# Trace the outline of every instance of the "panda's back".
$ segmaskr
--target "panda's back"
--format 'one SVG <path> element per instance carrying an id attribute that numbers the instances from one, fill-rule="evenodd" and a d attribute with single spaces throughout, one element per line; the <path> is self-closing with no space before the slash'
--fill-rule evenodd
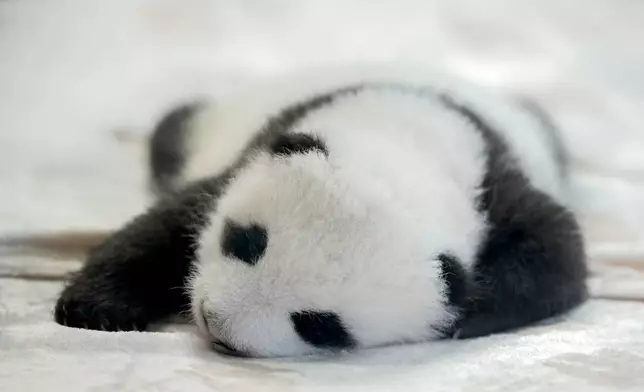
<path id="1" fill-rule="evenodd" d="M 308 124 L 320 126 L 315 132 L 330 132 L 344 128 L 342 138 L 365 138 L 356 143 L 346 144 L 352 155 L 358 156 L 357 146 L 364 144 L 375 143 L 378 136 L 394 141 L 387 149 L 394 150 L 397 143 L 401 149 L 405 140 L 428 140 L 432 146 L 436 142 L 455 143 L 459 152 L 456 157 L 461 160 L 478 153 L 480 136 L 472 126 L 460 124 L 467 134 L 456 134 L 452 126 L 446 126 L 424 135 L 415 127 L 406 128 L 405 122 L 434 122 L 438 128 L 440 121 L 434 117 L 448 118 L 459 115 L 443 105 L 436 98 L 437 94 L 445 94 L 462 103 L 486 119 L 496 131 L 505 138 L 522 170 L 530 179 L 534 186 L 561 201 L 565 200 L 561 162 L 555 159 L 562 148 L 553 137 L 551 130 L 519 101 L 469 84 L 436 77 L 415 80 L 405 77 L 381 80 L 394 80 L 382 86 L 378 77 L 307 77 L 280 80 L 244 90 L 220 101 L 203 105 L 191 120 L 191 133 L 186 137 L 185 148 L 186 161 L 181 172 L 181 182 L 186 183 L 221 172 L 238 160 L 253 139 L 266 128 L 267 122 L 295 106 L 302 105 L 305 109 L 294 126 L 300 130 Z M 366 135 L 359 129 L 345 130 L 353 124 L 367 124 L 378 120 L 389 121 L 391 125 L 389 130 L 380 127 L 380 135 L 376 135 L 379 127 L 371 127 Z M 305 103 L 327 95 L 333 98 L 323 105 L 307 108 Z M 334 127 L 321 128 L 322 121 L 334 121 Z M 455 157 L 449 148 L 446 153 L 448 160 Z"/>
<path id="2" fill-rule="evenodd" d="M 423 174 L 450 175 L 468 196 L 472 197 L 484 176 L 487 142 L 472 120 L 446 103 L 445 98 L 468 108 L 482 118 L 507 144 L 513 159 L 508 164 L 518 166 L 533 186 L 566 205 L 563 161 L 555 159 L 563 148 L 542 121 L 517 100 L 473 85 L 439 75 L 428 74 L 421 77 L 402 76 L 388 73 L 362 76 L 328 73 L 300 75 L 256 85 L 216 102 L 197 103 L 183 125 L 187 130 L 180 141 L 175 137 L 172 146 L 183 158 L 174 172 L 173 186 L 179 188 L 196 180 L 217 175 L 233 166 L 250 151 L 249 146 L 265 132 L 299 132 L 322 134 L 333 147 L 333 155 L 348 167 L 367 175 L 395 181 L 414 176 L 417 187 L 423 185 Z"/>

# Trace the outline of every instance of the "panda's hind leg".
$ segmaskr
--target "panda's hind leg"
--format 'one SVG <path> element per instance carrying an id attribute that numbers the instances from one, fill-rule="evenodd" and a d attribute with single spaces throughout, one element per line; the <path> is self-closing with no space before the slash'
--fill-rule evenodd
<path id="1" fill-rule="evenodd" d="M 177 106 L 163 115 L 154 128 L 149 143 L 149 159 L 150 183 L 153 193 L 159 196 L 175 193 L 181 186 L 182 172 L 186 164 L 188 153 L 188 139 L 190 135 L 191 125 L 197 114 L 206 103 L 199 101 L 194 101 Z"/>
<path id="2" fill-rule="evenodd" d="M 527 187 L 512 194 L 503 190 L 504 184 L 500 184 L 496 188 L 496 198 L 490 210 L 490 220 L 492 224 L 487 240 L 480 250 L 474 272 L 471 292 L 464 309 L 463 318 L 457 323 L 455 335 L 460 338 L 472 338 L 512 330 L 563 314 L 583 303 L 587 299 L 585 252 L 580 228 L 572 213 L 541 192 Z"/>
<path id="3" fill-rule="evenodd" d="M 446 106 L 463 116 L 478 130 L 487 143 L 488 155 L 486 173 L 481 184 L 481 194 L 476 201 L 477 207 L 485 216 L 487 231 L 477 251 L 476 261 L 470 274 L 457 283 L 466 288 L 467 295 L 455 304 L 462 310 L 461 317 L 450 332 L 452 336 L 460 338 L 472 338 L 513 330 L 564 314 L 585 302 L 588 296 L 586 281 L 588 275 L 584 239 L 575 214 L 551 195 L 534 186 L 531 178 L 526 175 L 513 159 L 506 141 L 501 135 L 485 118 L 469 108 L 450 99 L 445 99 Z M 563 160 L 558 164 L 565 165 L 562 151 L 558 152 L 557 141 L 553 140 L 553 158 Z"/>

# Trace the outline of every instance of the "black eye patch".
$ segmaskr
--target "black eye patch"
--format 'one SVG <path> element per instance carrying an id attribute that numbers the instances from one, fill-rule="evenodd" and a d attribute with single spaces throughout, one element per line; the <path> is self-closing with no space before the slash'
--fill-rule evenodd
<path id="1" fill-rule="evenodd" d="M 298 133 L 288 133 L 275 136 L 270 145 L 270 150 L 273 154 L 281 156 L 286 156 L 298 154 L 304 154 L 309 152 L 316 151 L 328 156 L 328 150 L 325 144 L 320 139 L 313 135 Z"/>
<path id="2" fill-rule="evenodd" d="M 257 224 L 253 224 L 247 227 L 238 224 L 230 220 L 226 221 L 221 244 L 222 248 L 222 252 L 225 256 L 235 258 L 250 265 L 255 265 L 262 257 L 266 249 L 268 241 L 268 234 L 265 228 Z"/>
<path id="3" fill-rule="evenodd" d="M 324 311 L 302 311 L 289 314 L 295 330 L 304 341 L 318 348 L 328 348 L 341 349 L 353 347 L 357 344 L 354 339 L 343 325 L 341 319 L 336 313 Z"/>

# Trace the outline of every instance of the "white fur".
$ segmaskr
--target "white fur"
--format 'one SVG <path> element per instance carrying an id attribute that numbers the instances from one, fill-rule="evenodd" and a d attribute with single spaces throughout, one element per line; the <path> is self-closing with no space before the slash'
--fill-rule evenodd
<path id="1" fill-rule="evenodd" d="M 296 336 L 288 313 L 309 309 L 336 311 L 361 347 L 430 339 L 436 336 L 431 326 L 445 326 L 455 315 L 444 305 L 445 289 L 436 256 L 444 251 L 455 255 L 469 269 L 485 229 L 485 217 L 478 214 L 473 203 L 484 172 L 485 158 L 482 136 L 461 116 L 447 109 L 430 96 L 392 88 L 375 88 L 341 97 L 319 110 L 311 112 L 294 130 L 314 134 L 321 138 L 329 149 L 329 159 L 318 153 L 279 158 L 260 153 L 237 175 L 212 212 L 209 226 L 201 233 L 197 265 L 191 285 L 196 322 L 205 331 L 199 304 L 220 315 L 219 325 L 210 325 L 209 333 L 254 356 L 295 355 L 317 351 Z M 196 122 L 190 160 L 185 176 L 188 181 L 219 172 L 232 163 L 265 121 L 285 105 L 350 82 L 373 79 L 337 78 L 333 84 L 318 77 L 246 94 L 231 103 L 219 103 Z M 452 86 L 439 88 L 457 92 L 503 129 L 523 168 L 539 188 L 559 198 L 561 188 L 543 140 L 530 121 L 466 88 L 459 90 Z M 225 218 L 241 224 L 255 222 L 268 229 L 268 248 L 255 267 L 223 256 L 220 242 Z"/>
<path id="2" fill-rule="evenodd" d="M 504 94 L 488 88 L 483 88 L 447 74 L 426 68 L 420 69 L 399 65 L 392 67 L 368 66 L 349 67 L 338 69 L 312 69 L 271 78 L 267 81 L 254 83 L 209 107 L 198 117 L 194 126 L 189 159 L 184 175 L 185 182 L 196 180 L 220 172 L 233 162 L 251 137 L 260 130 L 267 118 L 286 106 L 323 92 L 351 85 L 374 82 L 380 83 L 407 84 L 414 86 L 428 86 L 438 91 L 443 91 L 453 94 L 485 116 L 505 136 L 522 168 L 530 178 L 533 185 L 561 202 L 565 202 L 567 197 L 559 180 L 555 163 L 551 158 L 547 144 L 540 126 Z"/>

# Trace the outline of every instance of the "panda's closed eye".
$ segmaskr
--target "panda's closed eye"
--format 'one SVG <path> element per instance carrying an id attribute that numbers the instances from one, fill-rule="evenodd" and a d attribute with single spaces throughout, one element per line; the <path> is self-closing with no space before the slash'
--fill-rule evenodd
<path id="1" fill-rule="evenodd" d="M 236 223 L 231 220 L 226 220 L 221 243 L 222 252 L 225 256 L 237 259 L 250 265 L 254 265 L 261 259 L 265 252 L 268 242 L 268 234 L 266 228 L 254 223 L 248 226 L 244 226 Z"/>

